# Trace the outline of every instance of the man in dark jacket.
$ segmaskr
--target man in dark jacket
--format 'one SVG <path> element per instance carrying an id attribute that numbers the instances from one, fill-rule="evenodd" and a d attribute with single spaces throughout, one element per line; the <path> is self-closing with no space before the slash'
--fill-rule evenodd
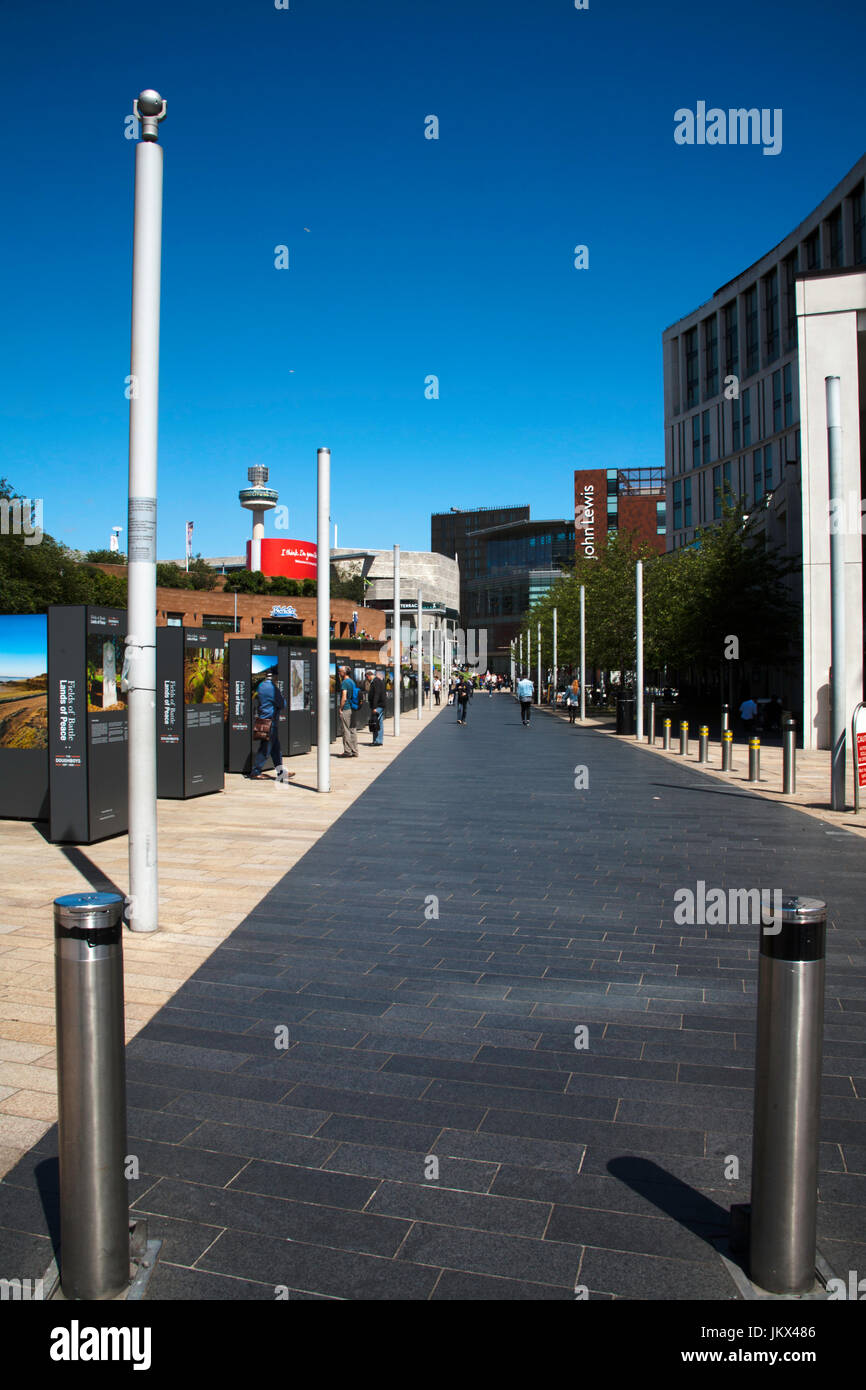
<path id="1" fill-rule="evenodd" d="M 456 700 L 458 707 L 458 724 L 466 725 L 468 709 L 468 705 L 473 693 L 473 687 L 469 680 L 463 675 L 457 684 L 456 693 Z"/>
<path id="2" fill-rule="evenodd" d="M 383 746 L 384 725 L 386 694 L 385 682 L 381 676 L 370 671 L 366 673 L 368 682 L 367 697 L 370 710 L 371 730 L 374 720 L 377 724 L 371 746 Z"/>
<path id="3" fill-rule="evenodd" d="M 257 719 L 270 719 L 270 733 L 260 740 L 253 767 L 250 773 L 250 780 L 256 780 L 261 778 L 265 761 L 270 756 L 276 771 L 277 780 L 283 783 L 296 775 L 283 769 L 281 747 L 279 739 L 279 714 L 286 704 L 283 697 L 272 676 L 269 671 L 259 684 L 255 694 Z"/>

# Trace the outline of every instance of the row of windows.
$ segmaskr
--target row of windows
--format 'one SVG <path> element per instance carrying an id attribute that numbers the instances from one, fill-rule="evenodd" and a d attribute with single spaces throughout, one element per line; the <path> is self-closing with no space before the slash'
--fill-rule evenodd
<path id="1" fill-rule="evenodd" d="M 675 480 L 672 487 L 672 530 L 676 532 L 721 517 L 723 496 L 728 493 L 741 497 L 749 506 L 758 504 L 783 481 L 783 470 L 787 462 L 786 441 L 780 440 L 755 449 L 736 460 L 727 460 L 698 475 Z M 798 429 L 792 442 L 795 458 L 800 459 L 800 433 Z M 693 482 L 698 503 L 697 516 L 693 517 Z M 708 482 L 710 486 L 710 502 L 706 502 Z"/>
<path id="2" fill-rule="evenodd" d="M 866 264 L 866 189 L 862 183 L 794 250 L 753 285 L 671 343 L 672 407 L 674 415 L 715 398 L 723 386 L 722 377 L 747 378 L 777 360 L 783 354 L 797 349 L 795 278 L 799 269 L 811 271 Z M 682 357 L 684 391 L 680 390 L 680 353 Z M 849 228 L 846 251 L 846 217 Z"/>
<path id="3" fill-rule="evenodd" d="M 789 363 L 754 386 L 743 389 L 739 397 L 693 415 L 690 422 L 684 421 L 672 427 L 672 444 L 671 471 L 676 474 L 711 463 L 791 427 L 794 422 L 793 365 Z"/>

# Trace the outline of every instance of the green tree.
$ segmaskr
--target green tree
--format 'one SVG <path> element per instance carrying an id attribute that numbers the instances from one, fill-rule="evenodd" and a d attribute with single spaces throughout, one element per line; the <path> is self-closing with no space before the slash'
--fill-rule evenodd
<path id="1" fill-rule="evenodd" d="M 108 549 L 95 549 L 87 552 L 85 556 L 85 562 L 92 564 L 108 564 L 125 565 L 127 562 L 127 557 L 125 553 Z"/>

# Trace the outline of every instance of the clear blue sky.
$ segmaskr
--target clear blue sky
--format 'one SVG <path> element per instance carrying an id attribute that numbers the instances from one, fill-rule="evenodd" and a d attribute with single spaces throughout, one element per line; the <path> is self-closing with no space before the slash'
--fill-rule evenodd
<path id="1" fill-rule="evenodd" d="M 574 467 L 659 464 L 663 461 L 661 331 L 783 237 L 839 180 L 866 149 L 862 98 L 866 11 L 861 0 L 694 5 L 595 0 L 582 12 L 569 0 L 296 0 L 284 11 L 268 0 L 154 0 L 149 4 L 6 0 L 0 9 L 3 93 L 2 336 L 3 451 L 0 468 L 21 494 L 45 498 L 44 529 L 77 548 L 107 546 L 111 525 L 126 523 L 133 142 L 124 138 L 124 121 L 139 90 L 153 85 L 167 98 L 161 368 L 159 558 L 182 555 L 184 521 L 195 520 L 194 548 L 205 554 L 241 553 L 250 528 L 236 501 L 250 463 L 265 463 L 290 512 L 289 536 L 315 538 L 315 447 L 332 448 L 332 511 L 342 545 L 429 547 L 431 510 L 528 502 L 537 518 L 570 513 Z M 675 109 L 707 105 L 783 108 L 783 152 L 774 158 L 753 147 L 677 147 L 673 139 Z M 590 270 L 573 269 L 573 246 L 589 245 Z M 424 139 L 424 116 L 440 118 L 440 140 Z M 274 246 L 289 246 L 290 269 L 274 269 Z M 427 375 L 440 377 L 440 400 L 424 399 Z"/>
<path id="2" fill-rule="evenodd" d="M 43 614 L 26 614 L 22 615 L 0 615 L 0 649 L 3 663 L 0 669 L 0 680 L 15 678 L 29 678 L 47 673 L 47 617 Z"/>

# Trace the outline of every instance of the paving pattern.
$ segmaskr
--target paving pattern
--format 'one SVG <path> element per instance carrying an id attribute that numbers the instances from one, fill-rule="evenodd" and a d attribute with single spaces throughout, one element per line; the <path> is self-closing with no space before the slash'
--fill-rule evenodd
<path id="1" fill-rule="evenodd" d="M 130 1184 L 134 1207 L 165 1240 L 150 1299 L 274 1299 L 277 1285 L 295 1299 L 574 1299 L 576 1286 L 598 1299 L 735 1300 L 740 1296 L 711 1242 L 725 1231 L 729 1205 L 749 1197 L 757 926 L 675 926 L 674 891 L 691 885 L 773 888 L 825 897 L 830 906 L 819 1233 L 822 1252 L 838 1274 L 866 1269 L 866 956 L 860 839 L 620 741 L 536 714 L 526 730 L 511 698 L 477 696 L 464 729 L 447 710 L 424 730 L 275 886 L 128 1046 L 129 1151 L 139 1159 L 140 1178 Z M 46 1267 L 56 1233 L 56 1134 L 52 1129 L 0 1184 L 0 1276 L 36 1277 Z"/>

